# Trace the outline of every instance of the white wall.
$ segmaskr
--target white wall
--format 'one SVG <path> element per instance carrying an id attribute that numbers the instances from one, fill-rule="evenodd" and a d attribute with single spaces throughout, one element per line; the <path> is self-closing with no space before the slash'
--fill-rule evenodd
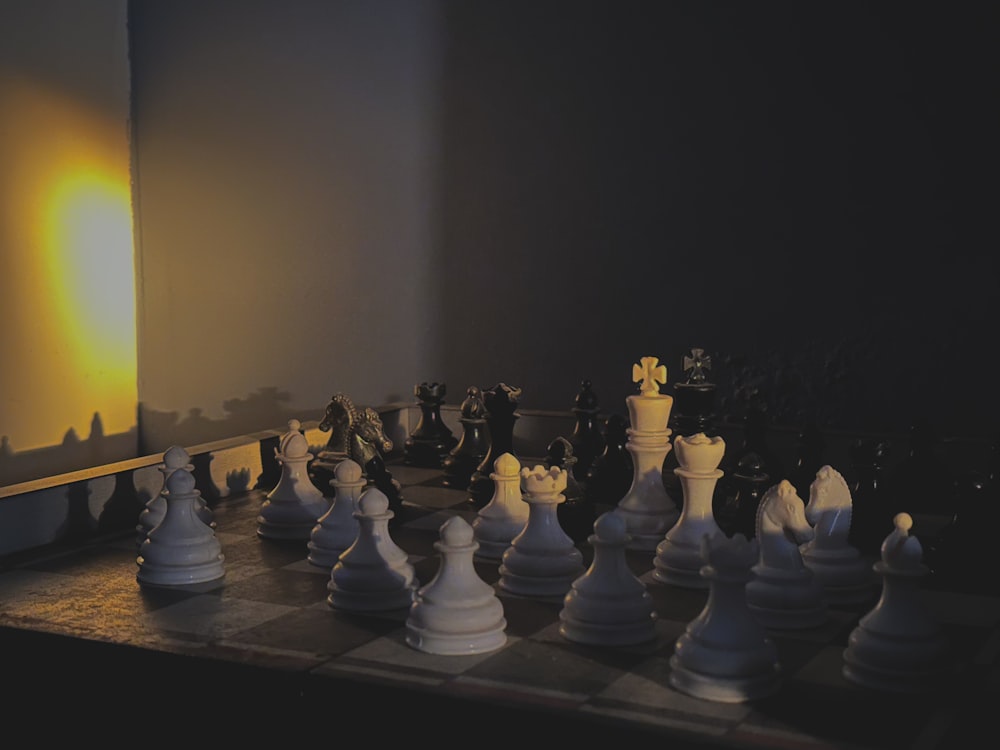
<path id="1" fill-rule="evenodd" d="M 129 75 L 125 0 L 3 0 L 0 4 L 0 321 L 0 485 L 134 456 L 137 447 L 135 311 L 129 143 Z"/>

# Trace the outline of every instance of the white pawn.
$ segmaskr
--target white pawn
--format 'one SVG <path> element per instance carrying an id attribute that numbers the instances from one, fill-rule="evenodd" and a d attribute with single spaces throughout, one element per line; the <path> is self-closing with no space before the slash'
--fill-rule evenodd
<path id="1" fill-rule="evenodd" d="M 288 421 L 288 432 L 282 436 L 279 447 L 275 449 L 275 457 L 281 465 L 281 475 L 277 484 L 266 496 L 257 519 L 258 525 L 257 534 L 262 537 L 276 539 L 309 539 L 313 528 L 320 517 L 329 510 L 329 502 L 314 484 L 308 475 L 307 464 L 314 457 L 308 450 L 308 442 L 302 433 L 299 420 L 293 419 Z"/>
<path id="2" fill-rule="evenodd" d="M 799 547 L 803 562 L 813 573 L 822 585 L 827 602 L 834 604 L 860 604 L 873 598 L 876 592 L 875 583 L 871 565 L 849 541 L 849 535 L 853 511 L 853 502 L 850 489 L 843 476 L 829 465 L 825 465 L 818 470 L 809 490 L 809 498 L 805 508 L 806 519 L 813 527 L 814 537 Z"/>
<path id="3" fill-rule="evenodd" d="M 913 521 L 908 513 L 898 513 L 894 519 L 894 528 L 881 545 L 881 560 L 874 564 L 874 569 L 883 579 L 881 596 L 872 610 L 862 617 L 848 639 L 848 644 L 843 653 L 842 674 L 852 682 L 879 690 L 910 693 L 926 691 L 940 684 L 948 669 L 950 650 L 949 642 L 939 622 L 930 615 L 920 597 L 919 586 L 930 570 L 922 561 L 922 547 L 918 539 L 909 534 Z"/>
<path id="4" fill-rule="evenodd" d="M 683 502 L 680 516 L 656 548 L 652 578 L 656 581 L 688 588 L 707 589 L 708 581 L 699 573 L 703 564 L 700 547 L 704 535 L 712 537 L 721 531 L 714 518 L 712 503 L 715 487 L 723 473 L 719 468 L 725 449 L 725 441 L 719 436 L 710 438 L 703 433 L 698 433 L 690 437 L 678 436 L 673 445 L 679 465 L 673 472 L 679 477 L 683 492 Z"/>
<path id="5" fill-rule="evenodd" d="M 164 484 L 160 491 L 146 503 L 143 510 L 140 514 L 136 529 L 137 533 L 137 547 L 141 546 L 150 531 L 163 520 L 167 506 L 165 494 L 166 486 L 166 478 L 175 470 L 183 468 L 190 472 L 195 468 L 190 462 L 190 456 L 181 446 L 171 446 L 163 455 L 165 461 L 158 467 L 163 475 Z M 215 529 L 214 513 L 200 494 L 196 503 L 196 511 L 199 517 L 207 524 Z"/>
<path id="6" fill-rule="evenodd" d="M 187 469 L 182 467 L 171 472 L 166 479 L 165 499 L 167 506 L 163 519 L 148 534 L 139 550 L 137 580 L 141 584 L 170 586 L 203 583 L 224 577 L 224 557 L 214 531 L 198 517 L 196 508 L 200 493 L 195 487 L 195 479 Z"/>
<path id="7" fill-rule="evenodd" d="M 355 612 L 385 611 L 408 608 L 413 602 L 417 586 L 414 569 L 406 552 L 397 546 L 390 536 L 388 524 L 394 513 L 389 510 L 389 498 L 378 488 L 370 487 L 360 495 L 356 516 L 359 526 L 358 534 L 352 545 L 342 553 L 331 571 L 327 601 L 332 608 Z"/>
<path id="8" fill-rule="evenodd" d="M 605 512 L 595 521 L 593 534 L 587 539 L 594 551 L 592 563 L 586 573 L 572 583 L 571 590 L 565 595 L 560 613 L 559 633 L 569 640 L 592 645 L 613 646 L 635 645 L 652 641 L 656 638 L 655 625 L 657 618 L 652 599 L 644 584 L 629 568 L 625 554 L 627 538 L 626 524 L 623 518 L 613 512 Z"/>
<path id="9" fill-rule="evenodd" d="M 308 544 L 309 553 L 307 557 L 308 562 L 319 567 L 333 568 L 342 553 L 352 545 L 358 533 L 359 526 L 355 513 L 358 509 L 357 503 L 366 483 L 361 466 L 351 459 L 343 459 L 336 467 L 330 484 L 334 489 L 334 496 L 328 511 L 319 520 L 312 530 Z"/>
<path id="10" fill-rule="evenodd" d="M 521 465 L 517 458 L 509 453 L 503 453 L 494 463 L 494 472 L 489 475 L 494 483 L 494 493 L 490 501 L 478 511 L 472 525 L 479 546 L 477 556 L 487 560 L 500 560 L 513 539 L 523 530 L 529 516 L 529 507 L 523 498 L 520 486 L 520 475 Z"/>
<path id="11" fill-rule="evenodd" d="M 702 612 L 689 623 L 674 645 L 669 682 L 677 690 L 702 699 L 726 703 L 740 703 L 765 697 L 778 691 L 782 672 L 775 645 L 764 628 L 747 608 L 744 588 L 753 575 L 751 568 L 758 555 L 756 540 L 748 540 L 740 533 L 728 539 L 721 533 L 713 538 L 705 537 L 702 548 L 705 565 L 701 572 L 709 581 L 708 599 Z"/>
<path id="12" fill-rule="evenodd" d="M 813 538 L 813 531 L 805 517 L 805 507 L 794 486 L 787 480 L 782 480 L 767 490 L 761 498 L 756 517 L 756 538 L 760 552 L 759 562 L 753 567 L 754 578 L 746 584 L 746 599 L 748 607 L 766 628 L 780 630 L 796 630 L 817 627 L 827 622 L 830 616 L 821 583 L 804 564 L 798 547 Z"/>
<path id="13" fill-rule="evenodd" d="M 506 624 L 503 607 L 493 588 L 481 579 L 475 569 L 473 559 L 478 546 L 471 526 L 459 515 L 447 520 L 440 528 L 440 540 L 433 545 L 441 555 L 440 567 L 432 580 L 417 591 L 406 621 L 406 642 L 416 649 L 427 653 L 449 655 L 478 654 L 496 650 L 506 643 Z"/>
<path id="14" fill-rule="evenodd" d="M 557 467 L 548 468 L 537 464 L 533 469 L 523 468 L 521 472 L 522 490 L 529 507 L 529 517 L 522 530 L 501 557 L 499 587 L 511 593 L 532 597 L 563 597 L 570 589 L 573 581 L 586 572 L 581 552 L 560 525 L 558 518 L 558 505 L 565 500 L 564 492 L 567 482 L 566 471 Z"/>

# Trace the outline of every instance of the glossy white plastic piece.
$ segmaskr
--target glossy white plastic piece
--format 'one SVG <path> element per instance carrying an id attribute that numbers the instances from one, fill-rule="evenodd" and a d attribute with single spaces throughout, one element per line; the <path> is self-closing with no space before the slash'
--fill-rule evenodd
<path id="1" fill-rule="evenodd" d="M 359 464 L 351 459 L 343 459 L 334 470 L 334 478 L 329 481 L 334 493 L 331 503 L 327 512 L 321 516 L 313 528 L 307 546 L 309 550 L 307 557 L 308 562 L 319 567 L 330 569 L 335 565 L 342 553 L 354 543 L 358 533 L 359 525 L 355 514 L 358 509 L 358 500 L 367 482 Z"/>
<path id="2" fill-rule="evenodd" d="M 881 595 L 874 608 L 862 617 L 848 639 L 848 644 L 843 653 L 843 675 L 852 682 L 878 690 L 903 693 L 917 693 L 939 688 L 950 664 L 951 645 L 940 624 L 929 612 L 920 595 L 919 586 L 930 571 L 922 561 L 922 547 L 918 539 L 910 534 L 914 519 L 907 513 L 898 513 L 894 519 L 894 529 L 886 538 L 881 547 L 881 560 L 875 563 L 874 570 L 882 579 Z"/>
<path id="3" fill-rule="evenodd" d="M 833 467 L 825 465 L 818 470 L 809 490 L 809 499 L 805 508 L 806 519 L 813 527 L 814 537 L 800 546 L 800 552 L 804 563 L 821 583 L 827 602 L 831 604 L 859 604 L 874 598 L 877 592 L 876 581 L 871 565 L 848 540 L 852 517 L 853 501 L 850 489 L 844 477 Z"/>
<path id="4" fill-rule="evenodd" d="M 415 649 L 429 653 L 447 655 L 479 654 L 496 650 L 506 643 L 506 623 L 503 606 L 494 589 L 480 578 L 474 566 L 474 556 L 478 546 L 471 525 L 460 516 L 454 515 L 440 527 L 440 538 L 434 547 L 440 554 L 439 570 L 431 581 L 417 591 L 406 621 L 406 642 Z"/>
<path id="5" fill-rule="evenodd" d="M 798 547 L 812 539 L 813 531 L 805 516 L 805 504 L 789 480 L 782 480 L 765 492 L 758 507 L 756 525 L 756 537 L 760 552 L 759 562 L 753 567 L 754 577 L 746 586 L 746 598 L 748 606 L 755 616 L 766 628 L 778 630 L 797 630 L 818 627 L 829 621 L 830 615 L 820 582 L 804 564 Z"/>
<path id="6" fill-rule="evenodd" d="M 586 571 L 581 552 L 559 524 L 558 505 L 565 501 L 564 491 L 567 483 L 566 471 L 558 467 L 548 468 L 540 464 L 531 468 L 525 467 L 521 470 L 522 492 L 529 507 L 529 516 L 524 528 L 513 540 L 501 558 L 499 587 L 511 593 L 532 597 L 563 597 L 569 590 L 574 580 Z"/>
<path id="7" fill-rule="evenodd" d="M 659 582 L 683 587 L 700 589 L 707 588 L 709 582 L 699 573 L 703 562 L 701 554 L 701 541 L 705 535 L 712 537 L 721 532 L 713 514 L 712 501 L 716 485 L 723 472 L 718 469 L 725 451 L 725 441 L 719 436 L 709 437 L 704 433 L 698 433 L 690 437 L 678 436 L 673 443 L 679 466 L 673 470 L 680 480 L 683 493 L 683 501 L 680 516 L 657 547 L 653 562 L 652 578 Z"/>
<path id="8" fill-rule="evenodd" d="M 258 524 L 257 533 L 261 537 L 277 539 L 297 539 L 308 540 L 316 523 L 329 509 L 329 502 L 313 483 L 307 472 L 308 463 L 313 457 L 308 448 L 308 442 L 302 433 L 299 420 L 293 419 L 288 421 L 288 431 L 283 435 L 274 456 L 281 466 L 281 475 L 277 484 L 266 496 L 257 519 Z"/>
<path id="9" fill-rule="evenodd" d="M 670 661 L 671 671 L 668 679 L 672 687 L 687 694 L 707 700 L 726 703 L 740 703 L 768 696 L 779 690 L 782 674 L 776 647 L 765 629 L 752 614 L 746 604 L 745 587 L 753 575 L 751 568 L 758 556 L 757 542 L 738 534 L 728 539 L 721 533 L 713 537 L 704 537 L 702 547 L 704 566 L 701 572 L 709 581 L 708 599 L 702 612 L 686 626 L 685 631 L 676 641 Z"/>
<path id="10" fill-rule="evenodd" d="M 514 538 L 523 530 L 529 516 L 529 506 L 524 500 L 520 486 L 520 477 L 521 464 L 515 456 L 505 452 L 494 461 L 494 471 L 489 475 L 494 483 L 494 494 L 488 503 L 478 511 L 472 525 L 476 539 L 479 545 L 476 555 L 484 559 L 499 561 Z"/>
<path id="11" fill-rule="evenodd" d="M 626 400 L 630 421 L 627 433 L 626 447 L 633 459 L 633 482 L 625 496 L 618 501 L 615 511 L 624 518 L 629 536 L 628 548 L 652 552 L 679 517 L 677 506 L 666 490 L 662 474 L 664 461 L 671 449 L 670 436 L 672 432 L 668 425 L 674 397 L 659 393 L 659 384 L 665 383 L 667 378 L 666 368 L 654 357 L 641 357 L 639 363 L 633 365 L 633 382 L 640 382 L 640 394 L 628 396 Z"/>
<path id="12" fill-rule="evenodd" d="M 626 556 L 627 533 L 623 518 L 612 512 L 605 512 L 595 521 L 593 534 L 587 539 L 594 552 L 592 562 L 586 573 L 572 583 L 571 590 L 565 595 L 560 613 L 559 633 L 569 640 L 590 645 L 609 646 L 637 645 L 655 640 L 657 614 L 651 597 L 644 584 L 630 569 Z"/>
<path id="13" fill-rule="evenodd" d="M 137 580 L 140 584 L 159 586 L 174 586 L 204 583 L 222 578 L 225 574 L 224 556 L 214 530 L 198 516 L 197 507 L 201 494 L 195 487 L 195 478 L 186 465 L 174 468 L 166 477 L 164 494 L 166 509 L 162 520 L 150 531 L 139 548 Z"/>
<path id="14" fill-rule="evenodd" d="M 377 487 L 369 487 L 360 495 L 356 516 L 359 526 L 358 534 L 353 544 L 343 552 L 331 570 L 327 601 L 332 608 L 355 612 L 372 612 L 409 608 L 413 601 L 417 586 L 414 569 L 408 558 L 408 554 L 391 539 L 388 523 L 395 514 L 389 510 L 389 498 Z"/>

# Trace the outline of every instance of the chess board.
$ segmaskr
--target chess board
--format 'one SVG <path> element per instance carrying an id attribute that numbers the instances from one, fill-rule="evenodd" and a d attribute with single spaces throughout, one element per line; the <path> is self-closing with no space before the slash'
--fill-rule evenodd
<path id="1" fill-rule="evenodd" d="M 408 646 L 404 639 L 405 611 L 361 615 L 335 610 L 327 604 L 329 570 L 308 563 L 306 543 L 263 539 L 256 534 L 256 517 L 266 492 L 250 490 L 219 500 L 213 508 L 227 573 L 222 580 L 188 587 L 146 588 L 136 583 L 136 535 L 113 535 L 72 548 L 21 560 L 0 570 L 0 642 L 8 656 L 5 684 L 19 686 L 7 701 L 8 724 L 43 699 L 142 721 L 168 711 L 162 731 L 212 716 L 231 727 L 240 723 L 249 738 L 279 727 L 299 738 L 332 738 L 348 722 L 384 740 L 412 742 L 415 736 L 513 741 L 539 735 L 540 741 L 673 741 L 675 746 L 818 748 L 949 748 L 989 726 L 998 695 L 999 598 L 927 589 L 926 602 L 945 627 L 954 651 L 952 674 L 931 694 L 878 693 L 849 683 L 840 673 L 842 650 L 864 607 L 834 609 L 832 621 L 817 629 L 770 634 L 779 650 L 783 685 L 772 697 L 744 704 L 723 704 L 690 697 L 669 686 L 669 660 L 676 639 L 705 606 L 707 593 L 654 582 L 651 555 L 630 550 L 628 563 L 652 593 L 658 615 L 656 641 L 639 647 L 595 647 L 570 642 L 557 631 L 561 599 L 531 599 L 497 589 L 507 623 L 507 644 L 492 653 L 435 657 Z M 421 583 L 430 582 L 440 563 L 434 548 L 442 523 L 456 512 L 472 523 L 476 513 L 465 491 L 443 487 L 441 471 L 388 463 L 405 500 L 389 525 L 394 542 L 408 553 Z M 496 562 L 476 561 L 479 576 L 495 586 L 500 576 Z M 583 540 L 578 544 L 588 565 L 592 552 Z"/>

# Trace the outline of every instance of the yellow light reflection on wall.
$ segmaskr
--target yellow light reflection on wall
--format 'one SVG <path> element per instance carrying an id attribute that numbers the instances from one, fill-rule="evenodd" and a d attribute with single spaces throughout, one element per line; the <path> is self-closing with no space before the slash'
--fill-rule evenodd
<path id="1" fill-rule="evenodd" d="M 136 358 L 134 277 L 129 186 L 107 175 L 92 171 L 66 175 L 54 184 L 45 219 L 45 246 L 56 294 L 54 301 L 74 350 L 74 359 L 88 371 L 99 372 L 113 393 L 128 382 L 134 386 Z"/>
<path id="2" fill-rule="evenodd" d="M 127 129 L 128 104 L 127 91 L 117 101 L 97 106 L 25 78 L 0 73 L 0 100 L 5 112 L 0 152 L 0 306 L 6 324 L 0 331 L 0 430 L 16 453 L 60 444 L 70 429 L 82 440 L 91 436 L 93 415 L 99 415 L 104 436 L 135 432 L 137 404 L 136 319 L 130 183 L 130 152 Z M 129 456 L 110 456 L 104 460 L 118 460 Z"/>

